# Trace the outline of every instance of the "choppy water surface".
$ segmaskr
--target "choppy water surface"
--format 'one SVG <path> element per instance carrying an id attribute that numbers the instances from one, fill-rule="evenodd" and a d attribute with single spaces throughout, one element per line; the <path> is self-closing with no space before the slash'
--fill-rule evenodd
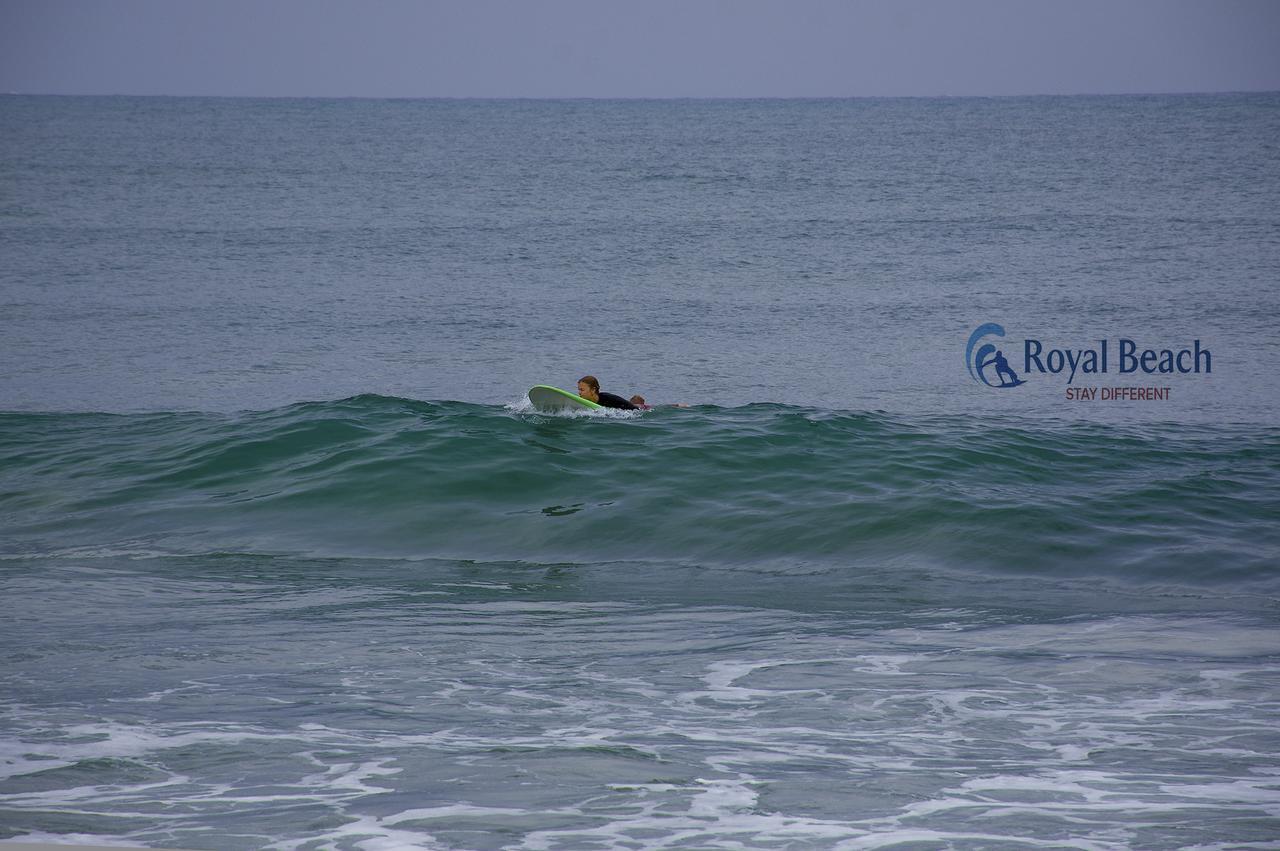
<path id="1" fill-rule="evenodd" d="M 1280 269 L 1275 96 L 850 102 L 468 103 L 0 98 L 0 750 L 0 839 L 212 848 L 1267 848 L 1280 841 L 1279 458 L 1275 279 Z M 967 375 L 964 341 L 986 320 L 1059 346 L 1100 336 L 1213 348 L 1214 373 L 1163 378 L 1174 391 L 1167 404 L 1067 404 L 1061 377 L 993 391 Z M 609 389 L 694 405 L 632 414 L 546 416 L 520 401 L 531 383 L 567 385 L 596 371 Z"/>

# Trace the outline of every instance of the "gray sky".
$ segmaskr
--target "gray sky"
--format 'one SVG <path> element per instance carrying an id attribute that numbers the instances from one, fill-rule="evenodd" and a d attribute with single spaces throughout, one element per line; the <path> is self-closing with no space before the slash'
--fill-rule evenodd
<path id="1" fill-rule="evenodd" d="M 365 0 L 0 0 L 0 92 L 88 94 L 169 94 L 412 97 L 679 97 L 977 95 L 1280 90 L 1280 3 L 1275 0 L 842 0 L 456 0 Z"/>

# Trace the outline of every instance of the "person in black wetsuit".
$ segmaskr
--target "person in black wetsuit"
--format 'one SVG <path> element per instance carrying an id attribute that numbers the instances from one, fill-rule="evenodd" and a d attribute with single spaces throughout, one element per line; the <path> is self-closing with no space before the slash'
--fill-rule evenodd
<path id="1" fill-rule="evenodd" d="M 637 406 L 626 399 L 614 394 L 600 391 L 598 379 L 588 374 L 579 380 L 577 386 L 578 395 L 583 398 L 596 403 L 604 407 L 628 410 L 636 410 Z"/>

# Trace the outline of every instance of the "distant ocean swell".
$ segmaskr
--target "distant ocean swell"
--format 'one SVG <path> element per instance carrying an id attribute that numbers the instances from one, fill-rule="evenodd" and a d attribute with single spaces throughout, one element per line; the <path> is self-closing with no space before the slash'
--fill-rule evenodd
<path id="1" fill-rule="evenodd" d="M 1017 424 L 944 417 L 917 419 L 759 404 L 736 408 L 661 409 L 631 417 L 552 417 L 520 408 L 362 396 L 243 414 L 0 414 L 0 508 L 9 519 L 1 545 L 9 556 L 32 556 L 78 546 L 142 547 L 179 555 L 228 550 L 337 557 L 428 557 L 586 562 L 618 559 L 853 564 L 896 558 L 979 571 L 1090 576 L 1177 583 L 1273 582 L 1280 533 L 1280 431 L 1263 429 Z"/>

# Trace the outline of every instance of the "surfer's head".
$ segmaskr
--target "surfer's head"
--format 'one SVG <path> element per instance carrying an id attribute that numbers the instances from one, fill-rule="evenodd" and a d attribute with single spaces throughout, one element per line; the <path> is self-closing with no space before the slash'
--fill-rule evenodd
<path id="1" fill-rule="evenodd" d="M 578 395 L 583 398 L 593 402 L 598 402 L 599 398 L 599 382 L 595 376 L 587 375 L 580 379 L 577 384 Z"/>
<path id="2" fill-rule="evenodd" d="M 646 404 L 644 397 L 638 394 L 631 396 L 629 401 L 634 405 L 640 407 L 644 407 Z"/>

